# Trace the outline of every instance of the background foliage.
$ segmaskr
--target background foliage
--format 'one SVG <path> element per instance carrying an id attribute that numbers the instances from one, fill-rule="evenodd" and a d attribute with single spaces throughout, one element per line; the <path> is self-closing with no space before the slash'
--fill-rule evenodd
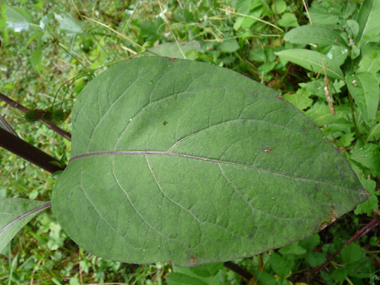
<path id="1" fill-rule="evenodd" d="M 287 284 L 301 279 L 309 269 L 323 263 L 328 255 L 341 248 L 345 242 L 372 219 L 373 211 L 378 209 L 380 166 L 379 142 L 380 138 L 380 116 L 377 106 L 379 101 L 380 57 L 378 53 L 380 40 L 378 23 L 372 21 L 379 12 L 379 1 L 308 1 L 308 11 L 313 24 L 325 27 L 318 30 L 300 30 L 295 27 L 312 29 L 302 1 L 239 1 L 55 1 L 4 0 L 1 5 L 0 30 L 1 35 L 0 64 L 0 92 L 29 108 L 39 110 L 66 131 L 71 131 L 70 113 L 76 97 L 86 84 L 112 64 L 128 58 L 151 52 L 163 55 L 174 54 L 179 57 L 208 62 L 234 70 L 273 88 L 312 119 L 348 160 L 367 191 L 371 194 L 369 200 L 318 234 L 280 249 L 247 259 L 234 261 L 254 273 L 259 284 Z M 240 276 L 218 264 L 192 268 L 178 268 L 168 264 L 142 265 L 125 264 L 101 259 L 82 251 L 64 233 L 52 214 L 48 209 L 29 223 L 0 255 L 0 284 L 81 284 L 118 282 L 133 284 L 249 284 Z M 380 269 L 378 228 L 346 247 L 312 282 L 318 284 L 376 284 L 376 271 Z M 0 153 L 0 197 L 24 198 L 43 201 L 48 201 L 57 178 L 2 149 Z M 0 112 L 23 139 L 66 163 L 70 156 L 70 142 L 22 113 L 0 101 Z M 369 31 L 363 32 L 359 11 L 360 5 L 366 5 Z M 307 35 L 335 33 L 336 43 L 329 42 L 329 38 L 314 40 Z M 178 50 L 176 42 L 180 42 L 182 49 Z M 332 101 L 336 115 L 332 114 Z M 349 79 L 355 71 L 355 78 Z"/>

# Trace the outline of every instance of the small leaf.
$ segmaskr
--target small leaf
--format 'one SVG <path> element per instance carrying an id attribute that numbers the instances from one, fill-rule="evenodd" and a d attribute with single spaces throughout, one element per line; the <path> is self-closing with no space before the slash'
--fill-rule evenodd
<path id="1" fill-rule="evenodd" d="M 278 20 L 278 24 L 281 26 L 288 28 L 289 27 L 298 27 L 299 25 L 296 16 L 292 13 L 284 13 L 281 18 L 281 19 Z"/>
<path id="2" fill-rule="evenodd" d="M 255 50 L 251 50 L 249 56 L 249 60 L 260 62 L 264 62 L 266 59 L 265 51 L 262 49 L 257 49 Z"/>
<path id="3" fill-rule="evenodd" d="M 283 0 L 278 0 L 274 2 L 271 6 L 272 11 L 278 14 L 281 14 L 285 12 L 286 10 L 286 6 L 287 8 L 286 2 Z"/>
<path id="4" fill-rule="evenodd" d="M 364 54 L 359 64 L 359 67 L 358 72 L 369 72 L 374 74 L 378 72 L 380 69 L 380 54 L 379 50 L 374 48 Z"/>
<path id="5" fill-rule="evenodd" d="M 351 30 L 353 36 L 355 39 L 359 31 L 359 24 L 354 20 L 349 19 L 349 20 L 346 21 L 346 22 L 348 26 Z"/>
<path id="6" fill-rule="evenodd" d="M 377 112 L 379 100 L 379 85 L 375 77 L 372 73 L 366 72 L 359 72 L 354 75 L 348 74 L 346 78 L 347 85 L 350 92 L 356 103 L 363 114 L 363 118 L 368 125 L 372 123 L 374 120 Z"/>
<path id="7" fill-rule="evenodd" d="M 248 14 L 250 11 L 252 1 L 250 0 L 237 0 L 236 5 L 236 9 L 238 13 L 244 14 Z"/>
<path id="8" fill-rule="evenodd" d="M 200 52 L 202 51 L 200 44 L 198 41 L 193 41 L 189 42 L 180 42 L 178 47 L 178 43 L 164 43 L 151 48 L 149 50 L 153 52 L 162 56 L 164 56 L 172 58 L 179 58 L 183 59 L 183 55 L 182 52 L 185 54 L 190 51 L 193 50 Z M 148 53 L 145 54 L 148 56 L 152 56 L 152 54 Z"/>
<path id="9" fill-rule="evenodd" d="M 285 94 L 284 97 L 287 100 L 291 103 L 297 108 L 301 110 L 304 110 L 313 104 L 313 100 L 309 98 L 310 93 L 304 88 L 299 88 L 296 93 L 291 95 L 290 93 Z"/>
<path id="10" fill-rule="evenodd" d="M 71 36 L 72 36 L 83 33 L 83 23 L 79 22 L 69 13 L 60 14 L 54 13 L 55 19 L 59 22 L 60 28 L 66 35 Z"/>
<path id="11" fill-rule="evenodd" d="M 371 169 L 372 174 L 379 178 L 380 178 L 380 158 L 379 147 L 377 144 L 367 143 L 367 144 L 360 148 L 361 149 L 356 149 L 352 150 L 352 154 L 350 155 L 350 159 L 354 160 L 354 161 L 359 163 L 363 166 L 369 169 Z"/>
<path id="12" fill-rule="evenodd" d="M 347 277 L 347 269 L 345 268 L 339 268 L 335 270 L 331 273 L 331 277 L 335 280 L 339 282 L 343 282 Z"/>
<path id="13" fill-rule="evenodd" d="M 52 195 L 53 211 L 65 232 L 81 247 L 100 257 L 133 263 L 172 262 L 177 265 L 190 267 L 202 264 L 225 261 L 255 254 L 285 245 L 317 233 L 322 226 L 354 208 L 368 198 L 354 172 L 316 125 L 275 91 L 233 71 L 202 62 L 158 57 L 141 57 L 118 63 L 92 80 L 82 91 L 75 103 L 72 114 L 73 130 L 71 160 L 56 184 Z"/>
<path id="14" fill-rule="evenodd" d="M 329 106 L 324 106 L 317 108 L 312 108 L 306 111 L 306 113 L 318 126 L 322 126 L 326 124 L 331 124 L 343 117 L 351 113 L 351 109 L 350 109 L 349 105 L 344 105 L 342 106 L 335 106 L 335 110 L 336 114 L 335 117 L 331 112 Z"/>
<path id="15" fill-rule="evenodd" d="M 331 59 L 325 55 L 321 55 L 320 53 L 314 51 L 301 49 L 293 49 L 289 50 L 284 50 L 276 53 L 277 55 L 297 64 L 316 73 L 322 72 L 320 73 L 325 75 L 324 66 L 328 76 L 338 79 L 344 80 L 344 76 L 338 64 L 335 63 L 333 59 Z M 323 59 L 323 64 L 322 61 L 322 57 Z"/>
<path id="16" fill-rule="evenodd" d="M 42 50 L 39 48 L 37 48 L 32 54 L 30 59 L 33 67 L 40 75 L 42 71 L 46 70 L 46 68 L 42 65 L 41 60 L 42 62 Z"/>
<path id="17" fill-rule="evenodd" d="M 364 254 L 364 252 L 360 246 L 358 244 L 354 243 L 351 243 L 341 250 L 341 255 L 344 263 L 353 263 L 361 259 L 361 258 Z"/>
<path id="18" fill-rule="evenodd" d="M 32 200 L 12 198 L 0 198 L 0 254 L 15 235 L 16 235 L 18 231 L 40 212 L 46 208 L 50 207 L 50 202 L 32 201 Z"/>
<path id="19" fill-rule="evenodd" d="M 221 47 L 221 51 L 227 53 L 231 53 L 236 51 L 241 48 L 240 47 L 238 43 L 235 39 L 230 39 L 232 40 L 227 40 L 222 43 Z"/>
<path id="20" fill-rule="evenodd" d="M 380 33 L 379 24 L 379 20 L 378 18 L 380 14 L 380 1 L 376 0 L 365 0 L 362 4 L 361 8 L 360 8 L 358 16 L 357 21 L 359 25 L 359 31 L 357 36 L 354 43 L 359 43 L 365 37 L 377 35 Z"/>
<path id="21" fill-rule="evenodd" d="M 317 234 L 314 235 L 309 237 L 299 242 L 301 247 L 306 249 L 309 252 L 313 251 L 316 246 L 320 243 L 320 236 Z"/>
<path id="22" fill-rule="evenodd" d="M 325 253 L 312 251 L 313 252 L 308 252 L 305 257 L 305 258 L 311 267 L 316 267 L 320 265 L 324 262 L 326 261 L 326 257 Z"/>
<path id="23" fill-rule="evenodd" d="M 345 134 L 338 140 L 337 145 L 341 147 L 349 147 L 354 139 L 355 139 L 355 133 L 347 133 L 349 134 Z"/>
<path id="24" fill-rule="evenodd" d="M 369 194 L 369 199 L 365 202 L 357 206 L 357 207 L 354 211 L 355 215 L 363 214 L 367 214 L 370 218 L 372 215 L 372 210 L 375 210 L 379 208 L 379 202 L 375 194 L 376 184 L 377 183 L 373 180 L 369 179 L 367 180 L 359 176 L 359 179 L 361 183 L 368 192 Z"/>
<path id="25" fill-rule="evenodd" d="M 284 35 L 284 41 L 289 41 L 290 43 L 301 44 L 312 44 L 329 45 L 333 45 L 338 44 L 346 47 L 347 45 L 343 38 L 342 38 L 338 32 L 329 27 L 324 26 L 312 25 L 306 25 L 293 29 Z"/>
<path id="26" fill-rule="evenodd" d="M 7 26 L 8 28 L 13 30 L 16 32 L 20 32 L 29 30 L 30 27 L 30 23 L 32 23 L 32 18 L 29 12 L 26 10 L 22 8 L 18 7 L 7 7 L 5 11 L 5 15 L 7 20 Z"/>
<path id="27" fill-rule="evenodd" d="M 290 262 L 285 259 L 280 255 L 275 252 L 273 252 L 270 257 L 269 261 L 271 266 L 275 273 L 279 275 L 279 276 L 286 277 L 290 275 L 291 271 L 291 266 Z"/>

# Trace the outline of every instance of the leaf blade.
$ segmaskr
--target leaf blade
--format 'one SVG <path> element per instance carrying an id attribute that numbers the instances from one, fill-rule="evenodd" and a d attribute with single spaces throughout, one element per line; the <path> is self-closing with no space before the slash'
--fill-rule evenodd
<path id="1" fill-rule="evenodd" d="M 334 60 L 329 58 L 326 56 L 314 51 L 309 50 L 297 49 L 293 49 L 291 50 L 285 50 L 275 53 L 277 55 L 295 63 L 309 70 L 316 72 L 316 73 L 320 72 L 325 75 L 324 66 L 326 69 L 327 76 L 338 79 L 344 80 L 344 76 L 339 66 L 335 64 Z M 323 64 L 321 58 L 323 58 Z"/>
<path id="2" fill-rule="evenodd" d="M 294 241 L 318 231 L 322 223 L 331 222 L 333 217 L 338 217 L 367 197 L 351 168 L 328 141 L 323 139 L 323 134 L 309 119 L 274 91 L 234 72 L 205 63 L 156 57 L 144 57 L 120 63 L 99 76 L 83 89 L 73 110 L 73 133 L 72 160 L 60 177 L 53 192 L 53 211 L 67 234 L 83 247 L 99 256 L 121 261 L 144 263 L 171 261 L 180 266 L 191 266 L 252 255 L 268 248 L 280 247 L 284 242 Z M 283 239 L 267 238 L 275 230 Z M 272 207 L 285 199 L 287 203 L 286 207 Z M 307 195 L 293 195 L 302 192 L 310 193 L 311 198 Z M 335 204 L 341 198 L 342 194 L 346 202 Z"/>
<path id="3" fill-rule="evenodd" d="M 379 98 L 379 86 L 376 77 L 372 73 L 368 72 L 359 72 L 353 75 L 347 75 L 346 79 L 348 88 L 351 94 L 359 108 L 362 112 L 364 120 L 367 124 L 371 124 L 375 118 L 378 106 Z"/>
<path id="4" fill-rule="evenodd" d="M 347 47 L 347 45 L 343 38 L 339 34 L 339 33 L 330 28 L 325 26 L 311 25 L 307 25 L 305 26 L 301 26 L 293 29 L 284 35 L 284 40 L 297 44 L 310 44 L 331 45 L 338 44 Z"/>
<path id="5" fill-rule="evenodd" d="M 50 207 L 50 202 L 33 201 L 31 200 L 12 198 L 0 198 L 0 254 L 15 235 L 16 235 L 19 230 L 41 211 L 49 207 Z"/>

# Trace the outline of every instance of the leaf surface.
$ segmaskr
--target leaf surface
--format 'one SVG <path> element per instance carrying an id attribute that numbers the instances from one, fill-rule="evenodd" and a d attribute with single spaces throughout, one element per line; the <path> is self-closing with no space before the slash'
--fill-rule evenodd
<path id="1" fill-rule="evenodd" d="M 333 45 L 338 44 L 343 46 L 347 46 L 345 40 L 339 35 L 340 34 L 329 27 L 314 25 L 307 25 L 305 26 L 301 26 L 293 29 L 284 35 L 284 41 L 289 41 L 290 43 L 301 44 L 308 44 Z"/>
<path id="2" fill-rule="evenodd" d="M 364 37 L 368 37 L 378 35 L 380 31 L 379 19 L 378 19 L 380 12 L 380 1 L 376 0 L 365 0 L 362 5 L 359 12 L 357 21 L 359 25 L 359 31 L 356 37 L 355 43 L 359 43 Z"/>
<path id="3" fill-rule="evenodd" d="M 7 20 L 7 26 L 8 28 L 13 30 L 16 32 L 20 32 L 28 30 L 32 21 L 30 13 L 26 10 L 22 8 L 18 7 L 7 7 L 5 11 L 5 15 Z"/>
<path id="4" fill-rule="evenodd" d="M 322 72 L 320 74 L 325 74 L 324 66 L 325 67 L 327 75 L 334 78 L 344 80 L 344 76 L 338 64 L 333 59 L 319 53 L 314 51 L 301 49 L 290 49 L 288 50 L 284 50 L 276 53 L 276 55 L 282 57 L 303 67 L 316 73 Z M 323 62 L 321 61 L 323 57 Z"/>
<path id="5" fill-rule="evenodd" d="M 371 124 L 374 121 L 378 107 L 379 97 L 379 86 L 376 77 L 372 73 L 368 72 L 359 72 L 353 75 L 348 73 L 346 80 L 348 88 L 351 94 L 359 108 L 362 112 L 364 120 L 367 124 Z"/>
<path id="6" fill-rule="evenodd" d="M 45 202 L 29 200 L 25 199 L 7 198 L 0 198 L 0 254 L 7 245 L 20 229 L 24 226 L 34 217 L 41 211 L 49 207 L 50 207 L 50 202 Z"/>
<path id="7" fill-rule="evenodd" d="M 312 121 L 273 90 L 235 72 L 205 63 L 186 60 L 155 57 L 144 57 L 119 63 L 97 77 L 83 89 L 73 109 L 72 159 L 58 180 L 52 195 L 53 211 L 66 233 L 84 249 L 104 258 L 134 263 L 146 263 L 172 261 L 179 266 L 191 266 L 249 256 L 299 240 L 318 232 L 322 225 L 328 224 L 366 200 L 367 196 L 350 166 Z"/>

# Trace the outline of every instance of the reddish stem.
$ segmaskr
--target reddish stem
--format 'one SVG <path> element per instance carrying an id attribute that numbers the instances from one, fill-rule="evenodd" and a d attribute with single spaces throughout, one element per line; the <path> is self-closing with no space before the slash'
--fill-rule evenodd
<path id="1" fill-rule="evenodd" d="M 365 235 L 374 228 L 380 224 L 379 220 L 375 218 L 363 228 L 355 233 L 356 234 L 349 239 L 349 240 L 344 243 L 341 249 L 337 250 L 334 254 L 330 255 L 324 263 L 315 268 L 308 274 L 307 274 L 299 281 L 300 283 L 305 282 L 309 279 L 308 278 L 317 273 L 326 267 L 334 257 L 338 255 L 345 247 L 356 239 L 361 237 Z"/>

